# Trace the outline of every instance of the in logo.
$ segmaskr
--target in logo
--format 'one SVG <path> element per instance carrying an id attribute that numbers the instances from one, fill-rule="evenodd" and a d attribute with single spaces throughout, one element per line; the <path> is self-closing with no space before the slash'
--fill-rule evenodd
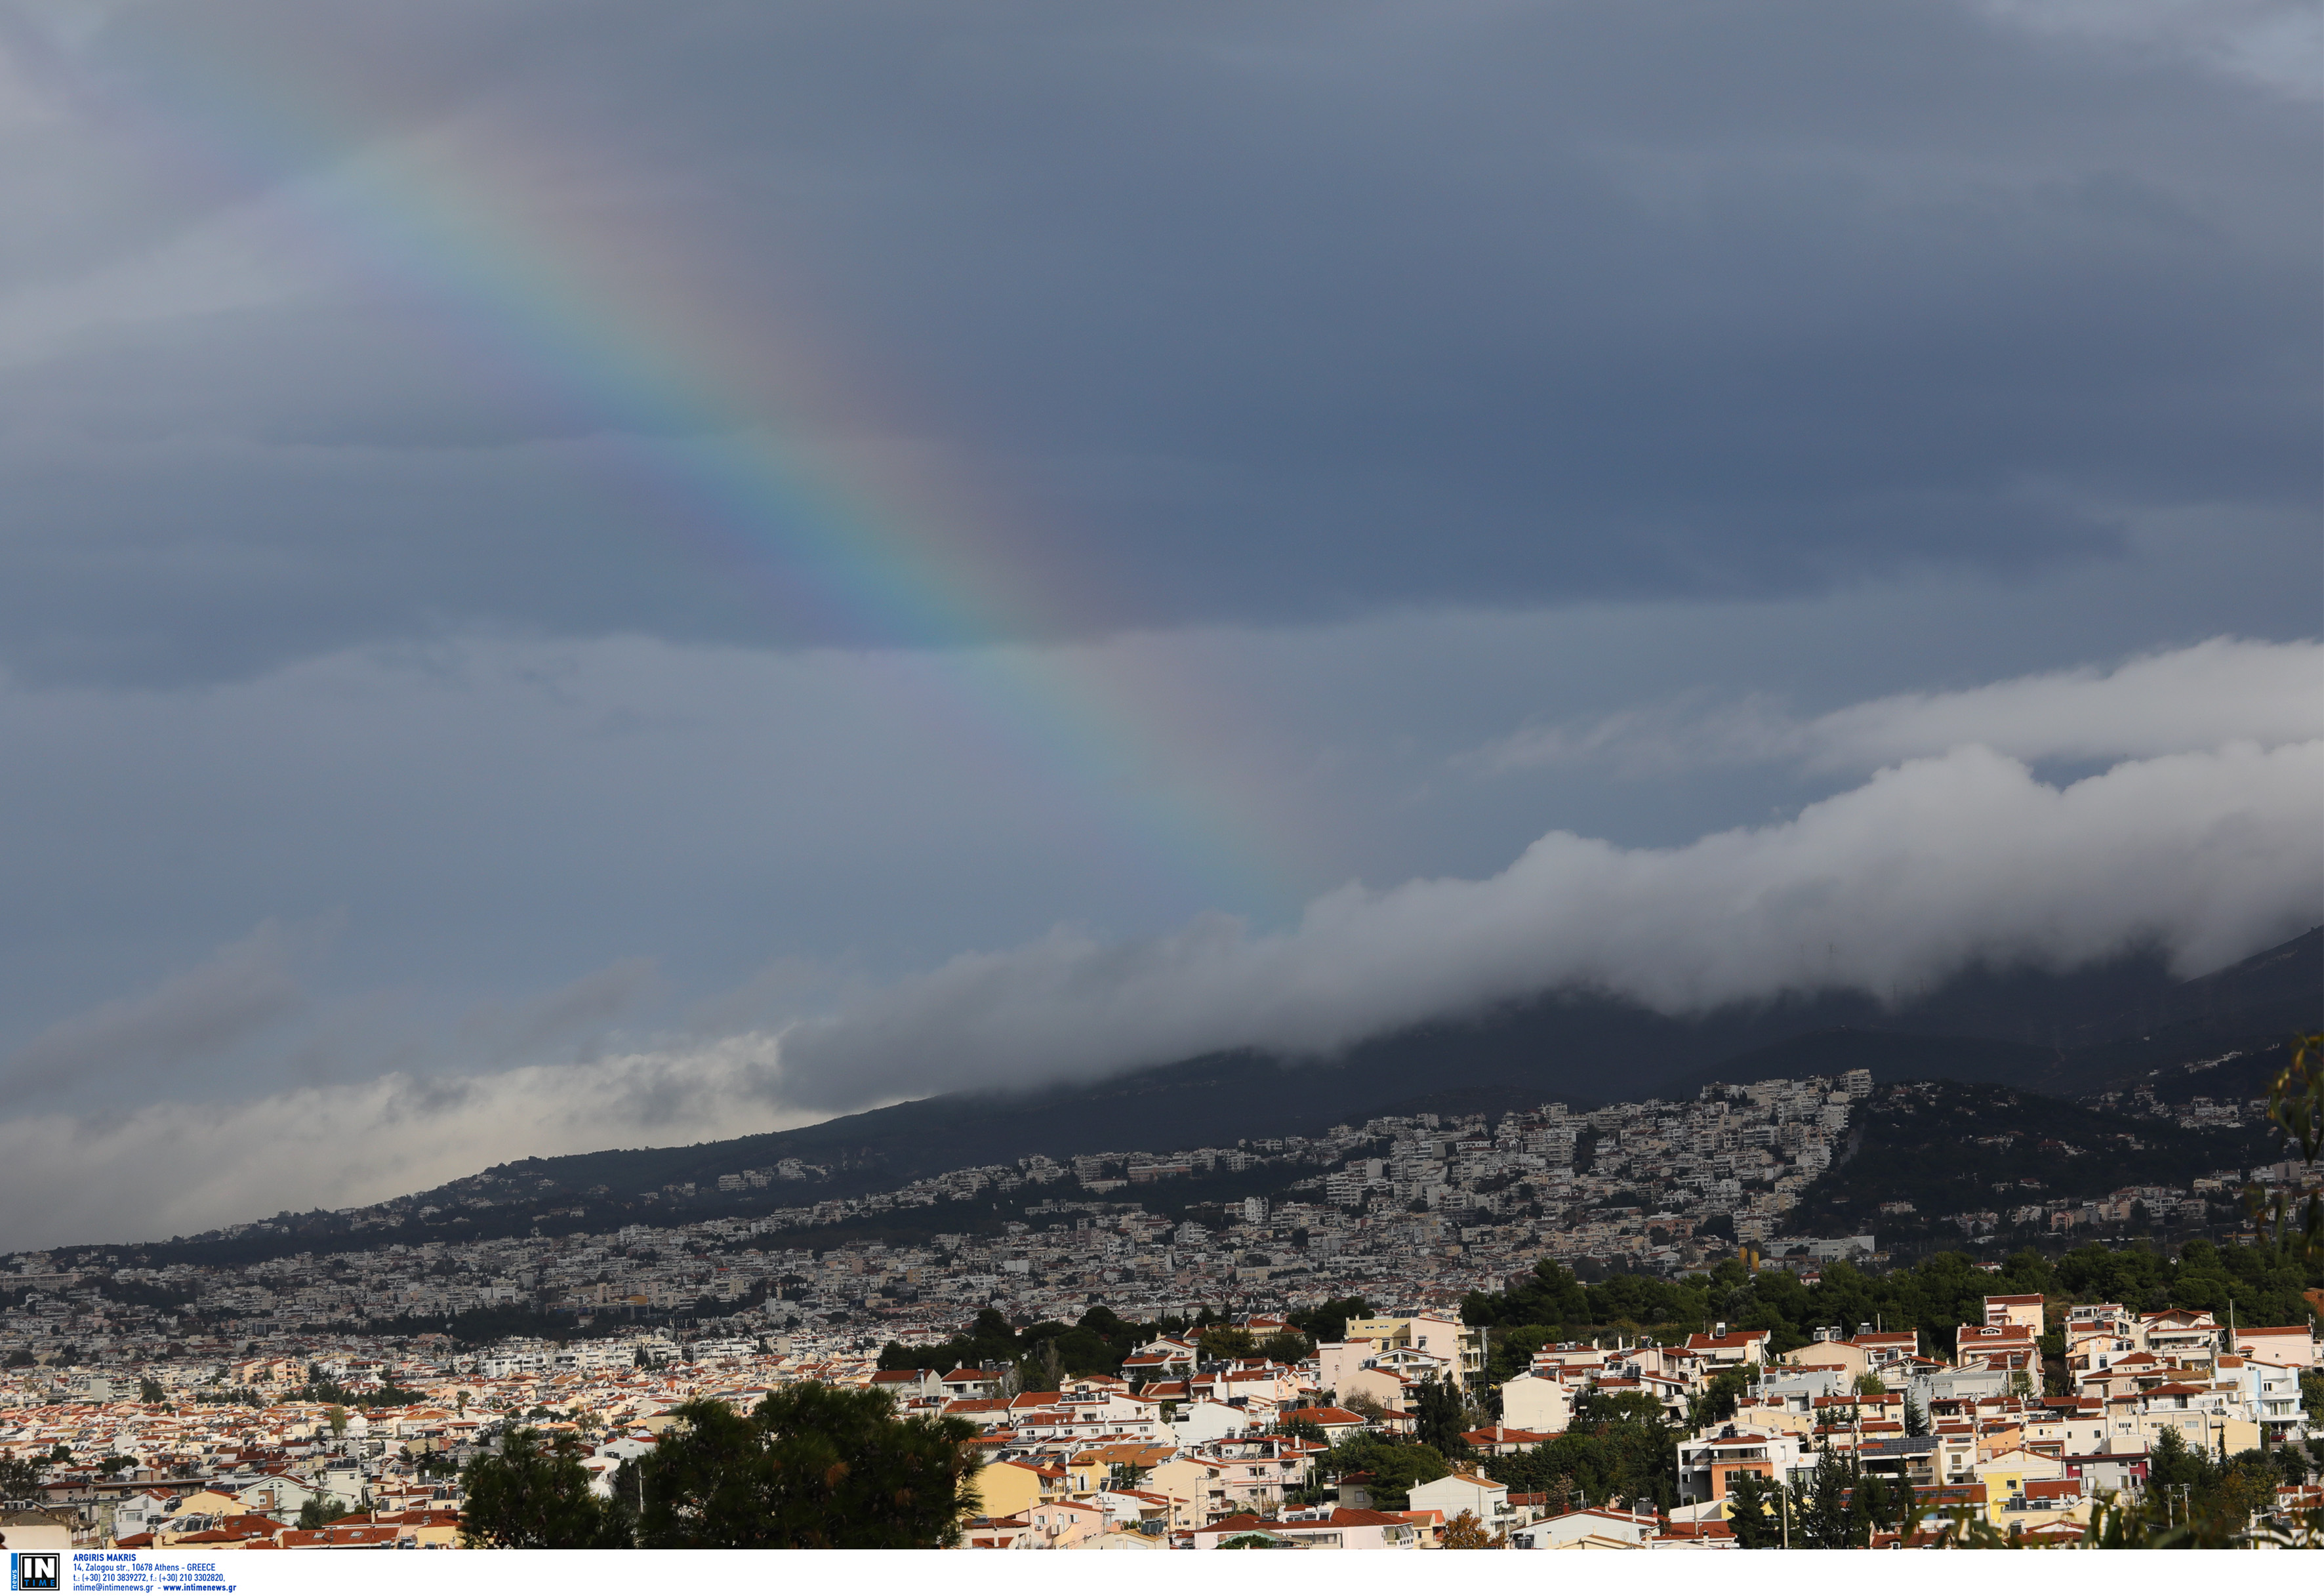
<path id="1" fill-rule="evenodd" d="M 62 1552 L 45 1551 L 11 1553 L 11 1591 L 60 1592 Z"/>

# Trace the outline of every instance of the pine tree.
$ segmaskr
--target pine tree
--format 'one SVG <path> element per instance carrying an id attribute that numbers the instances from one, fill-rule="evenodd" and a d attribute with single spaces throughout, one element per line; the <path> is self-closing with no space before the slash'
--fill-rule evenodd
<path id="1" fill-rule="evenodd" d="M 463 1471 L 462 1539 L 467 1546 L 521 1549 L 616 1547 L 633 1545 L 624 1516 L 592 1492 L 575 1443 L 566 1435 L 545 1446 L 539 1432 L 516 1427 L 504 1435 L 500 1453 L 479 1456 Z"/>
<path id="2" fill-rule="evenodd" d="M 1792 1487 L 1793 1531 L 1792 1544 L 1794 1547 L 1842 1548 L 1863 1545 L 1853 1497 L 1854 1473 L 1828 1446 L 1821 1451 L 1815 1469 L 1807 1485 Z"/>
<path id="3" fill-rule="evenodd" d="M 1417 1394 L 1415 1437 L 1420 1444 L 1432 1447 L 1448 1459 L 1462 1456 L 1468 1449 L 1462 1434 L 1467 1429 L 1465 1407 L 1457 1390 L 1449 1383 L 1432 1378 L 1422 1382 Z"/>
<path id="4" fill-rule="evenodd" d="M 1784 1541 L 1784 1527 L 1780 1520 L 1782 1488 L 1766 1477 L 1754 1472 L 1744 1472 L 1730 1477 L 1728 1522 L 1739 1545 L 1747 1549 L 1780 1547 Z"/>

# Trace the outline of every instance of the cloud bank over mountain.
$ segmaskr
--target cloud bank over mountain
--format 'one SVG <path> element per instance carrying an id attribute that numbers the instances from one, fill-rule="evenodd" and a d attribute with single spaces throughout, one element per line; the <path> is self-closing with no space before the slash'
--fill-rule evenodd
<path id="1" fill-rule="evenodd" d="M 1903 762 L 1782 824 L 1717 834 L 1679 849 L 1625 849 L 1560 831 L 1545 837 L 1488 881 L 1426 880 L 1378 891 L 1351 885 L 1316 899 L 1294 930 L 1262 936 L 1220 918 L 1144 943 L 1111 944 L 1062 932 L 1024 948 L 965 956 L 785 1037 L 782 1092 L 790 1102 L 835 1108 L 933 1089 L 1093 1075 L 1229 1047 L 1324 1053 L 1388 1029 L 1572 983 L 1598 987 L 1675 1011 L 1837 985 L 1883 994 L 1931 983 L 1977 961 L 2063 968 L 2153 942 L 2187 975 L 2217 966 L 2324 918 L 2324 840 L 2318 825 L 2324 740 L 2263 747 L 2248 743 L 2132 761 L 2060 789 L 2039 781 L 2021 761 L 1977 744 Z"/>
<path id="2" fill-rule="evenodd" d="M 783 1091 L 792 1101 L 832 1107 L 951 1084 L 1021 1084 L 1245 1046 L 1296 1053 L 1325 1052 L 1394 1027 L 1572 983 L 1598 987 L 1675 1011 L 1838 985 L 1883 995 L 1932 983 L 1977 961 L 2066 968 L 2146 943 L 2162 946 L 2182 975 L 2226 964 L 2324 917 L 2324 648 L 2220 641 L 2097 670 L 2044 674 L 1960 692 L 1887 697 L 1757 735 L 1758 750 L 1820 761 L 1888 761 L 1868 780 L 1775 824 L 1720 832 L 1678 848 L 1627 848 L 1560 831 L 1545 835 L 1487 881 L 1420 880 L 1379 891 L 1351 884 L 1315 899 L 1294 929 L 1264 936 L 1222 917 L 1142 943 L 1110 944 L 1062 931 L 1029 946 L 963 957 L 786 1037 Z M 2028 759 L 2134 755 L 2063 787 L 2039 780 Z"/>
<path id="3" fill-rule="evenodd" d="M 195 1229 L 281 1208 L 373 1202 L 508 1158 L 746 1134 L 936 1092 L 1084 1079 L 1227 1047 L 1321 1056 L 1370 1035 L 1571 983 L 1601 988 L 1675 1012 L 1838 985 L 1887 997 L 1978 962 L 2063 968 L 2147 944 L 2189 975 L 2227 963 L 2324 918 L 2324 742 L 2319 648 L 2218 641 L 2098 669 L 2038 674 L 1965 691 L 1884 697 L 1812 719 L 1765 748 L 1798 760 L 1900 758 L 1791 816 L 1656 849 L 1553 830 L 1495 875 L 1330 890 L 1278 932 L 1211 914 L 1159 936 L 1110 939 L 1066 928 L 884 983 L 824 980 L 848 995 L 788 1022 L 627 1046 L 605 1029 L 656 977 L 650 965 L 626 961 L 528 1001 L 472 1011 L 447 1055 L 349 1078 L 205 1102 L 178 1102 L 148 1053 L 221 1047 L 309 1003 L 296 967 L 322 932 L 267 927 L 160 986 L 53 1026 L 6 1062 L 13 1078 L 34 1087 L 59 1070 L 115 1066 L 147 1094 L 122 1112 L 38 1114 L 0 1122 L 0 1245 Z M 2028 760 L 2125 752 L 2111 767 L 2061 784 L 2042 780 Z M 586 1037 L 560 1063 L 523 1057 L 528 1042 Z"/>

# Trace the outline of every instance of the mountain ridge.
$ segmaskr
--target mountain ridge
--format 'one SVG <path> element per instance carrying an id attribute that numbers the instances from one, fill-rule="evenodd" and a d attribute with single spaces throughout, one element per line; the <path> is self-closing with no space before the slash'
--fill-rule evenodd
<path id="1" fill-rule="evenodd" d="M 2007 1083 L 2043 1091 L 2095 1090 L 2105 1079 L 2240 1045 L 2271 1047 L 2291 1030 L 2324 1024 L 2324 926 L 2224 968 L 2184 982 L 2170 976 L 2160 954 L 2148 948 L 2065 973 L 1973 968 L 1894 1010 L 1858 992 L 1821 992 L 1674 1018 L 1601 992 L 1557 991 L 1462 1019 L 1440 1019 L 1355 1045 L 1332 1061 L 1291 1062 L 1247 1049 L 1217 1053 L 1091 1081 L 1004 1093 L 949 1093 L 779 1131 L 683 1148 L 607 1151 L 523 1160 L 524 1168 L 568 1187 L 621 1183 L 634 1192 L 795 1158 L 807 1163 L 848 1160 L 853 1176 L 831 1185 L 828 1195 L 848 1195 L 966 1166 L 1102 1151 L 1165 1150 L 1304 1133 L 1440 1099 L 1443 1112 L 1494 1112 L 1561 1099 L 1580 1105 L 1682 1091 L 1783 1061 L 1794 1075 L 1870 1066 L 1878 1079 L 1899 1079 L 1904 1059 L 1923 1077 Z"/>
<path id="2" fill-rule="evenodd" d="M 2144 949 L 2065 973 L 1975 968 L 1894 1007 L 1856 992 L 1799 994 L 1676 1018 L 1600 992 L 1553 992 L 1462 1018 L 1439 1019 L 1357 1045 L 1331 1060 L 1289 1061 L 1247 1050 L 1215 1053 L 1087 1082 L 1016 1091 L 938 1094 L 787 1130 L 709 1142 L 521 1158 L 361 1213 L 401 1212 L 391 1228 L 366 1230 L 363 1245 L 447 1234 L 447 1223 L 484 1224 L 461 1233 L 519 1233 L 532 1207 L 562 1207 L 561 1229 L 745 1213 L 894 1187 L 950 1169 L 1089 1153 L 1164 1152 L 1322 1131 L 1384 1114 L 1496 1112 L 1561 1099 L 1575 1106 L 1694 1093 L 1704 1084 L 1869 1068 L 1877 1080 L 1935 1079 L 1987 1083 L 2067 1097 L 2142 1081 L 2185 1081 L 2181 1072 L 2236 1056 L 2235 1068 L 2199 1084 L 2243 1089 L 2291 1031 L 2324 1026 L 2324 926 L 2227 967 L 2185 982 L 2171 977 L 2159 953 Z M 349 1218 L 277 1215 L 281 1235 L 230 1243 L 286 1251 L 349 1232 Z M 788 1158 L 822 1167 L 826 1175 L 739 1194 L 715 1192 L 717 1177 Z M 416 1211 L 428 1204 L 445 1210 L 424 1224 Z M 501 1206 L 475 1213 L 479 1195 Z"/>

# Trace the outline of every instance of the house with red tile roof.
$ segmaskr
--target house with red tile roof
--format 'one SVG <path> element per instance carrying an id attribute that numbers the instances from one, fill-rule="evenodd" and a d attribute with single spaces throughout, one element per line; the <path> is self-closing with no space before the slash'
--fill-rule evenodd
<path id="1" fill-rule="evenodd" d="M 1276 1416 L 1278 1425 L 1305 1424 L 1315 1425 L 1330 1443 L 1335 1444 L 1367 1428 L 1370 1423 L 1360 1414 L 1336 1406 L 1308 1406 L 1279 1409 Z"/>
<path id="2" fill-rule="evenodd" d="M 991 1398 L 995 1392 L 1001 1376 L 1000 1371 L 963 1367 L 944 1375 L 940 1382 L 945 1395 L 951 1398 Z"/>
<path id="3" fill-rule="evenodd" d="M 314 1530 L 286 1529 L 275 1541 L 283 1550 L 395 1549 L 403 1537 L 400 1525 L 334 1524 Z"/>
<path id="4" fill-rule="evenodd" d="M 1711 1335 L 1690 1333 L 1683 1350 L 1699 1359 L 1712 1370 L 1767 1363 L 1771 1331 L 1738 1331 Z"/>
<path id="5" fill-rule="evenodd" d="M 1512 1428 L 1502 1425 L 1491 1425 L 1480 1429 L 1462 1433 L 1462 1440 L 1474 1452 L 1492 1456 L 1502 1456 L 1531 1451 L 1557 1437 L 1549 1433 Z"/>
<path id="6" fill-rule="evenodd" d="M 941 1401 L 948 1395 L 943 1380 L 935 1370 L 881 1370 L 874 1373 L 870 1381 L 872 1388 L 888 1394 L 899 1407 L 919 1401 Z"/>
<path id="7" fill-rule="evenodd" d="M 1733 1549 L 1739 1545 L 1731 1526 L 1722 1518 L 1709 1518 L 1692 1522 L 1674 1522 L 1661 1527 L 1645 1543 L 1649 1550 L 1678 1548 Z"/>
<path id="8" fill-rule="evenodd" d="M 970 1519 L 964 1525 L 961 1545 L 964 1550 L 1007 1550 L 1024 1549 L 1036 1543 L 1030 1524 L 1021 1516 L 1006 1515 L 997 1518 L 980 1518 Z"/>

